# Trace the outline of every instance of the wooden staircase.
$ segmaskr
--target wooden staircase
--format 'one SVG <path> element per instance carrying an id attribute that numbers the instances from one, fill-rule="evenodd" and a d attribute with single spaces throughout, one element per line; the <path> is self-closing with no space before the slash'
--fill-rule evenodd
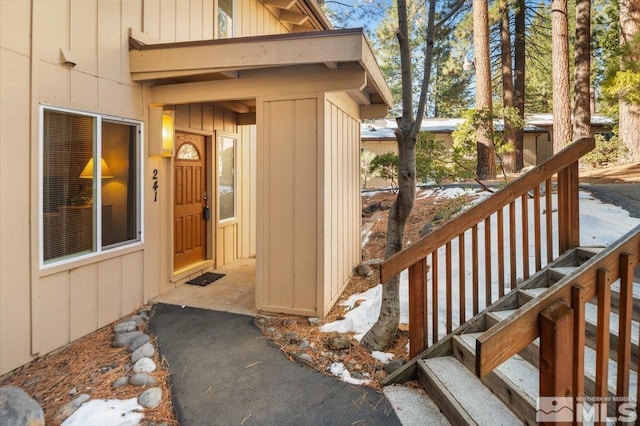
<path id="1" fill-rule="evenodd" d="M 537 398 L 540 394 L 539 370 L 540 338 L 536 339 L 523 350 L 509 358 L 490 373 L 480 379 L 474 374 L 477 366 L 476 351 L 477 342 L 486 331 L 515 315 L 533 300 L 544 294 L 549 287 L 579 271 L 582 264 L 602 250 L 593 248 L 577 248 L 571 250 L 524 283 L 473 318 L 466 324 L 432 347 L 416 361 L 417 376 L 427 393 L 436 403 L 452 424 L 536 424 Z M 585 395 L 591 397 L 596 396 L 597 303 L 593 300 L 586 304 L 585 314 L 587 335 L 584 351 L 584 373 Z M 610 335 L 611 348 L 616 348 L 619 335 L 620 286 L 618 282 L 611 286 Z M 631 324 L 632 369 L 629 373 L 629 397 L 635 399 L 637 394 L 637 378 L 638 322 L 635 318 Z M 608 370 L 609 397 L 616 397 L 618 351 L 612 350 L 609 355 Z M 640 283 L 638 279 L 633 284 L 633 305 L 640 303 Z M 609 405 L 608 416 L 615 416 L 615 406 Z"/>
<path id="2" fill-rule="evenodd" d="M 578 159 L 594 147 L 593 139 L 581 139 L 475 206 L 431 231 L 428 235 L 383 262 L 380 267 L 380 281 L 384 283 L 408 268 L 409 285 L 410 361 L 383 381 L 384 385 L 416 378 L 452 424 L 492 424 L 536 423 L 538 398 L 572 397 L 571 412 L 588 420 L 604 423 L 621 413 L 620 421 L 634 420 L 637 412 L 638 388 L 638 359 L 640 284 L 634 277 L 634 269 L 640 268 L 640 225 L 606 248 L 580 247 L 578 180 Z M 585 412 L 576 402 L 585 398 L 592 403 Z M 633 399 L 631 405 L 624 398 Z"/>

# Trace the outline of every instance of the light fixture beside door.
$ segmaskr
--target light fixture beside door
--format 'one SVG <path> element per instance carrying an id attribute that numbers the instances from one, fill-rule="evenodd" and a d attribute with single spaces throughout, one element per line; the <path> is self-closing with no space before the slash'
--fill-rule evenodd
<path id="1" fill-rule="evenodd" d="M 158 155 L 164 157 L 172 157 L 174 153 L 175 126 L 174 121 L 174 111 L 169 109 L 165 110 L 161 107 L 149 107 L 149 156 Z"/>

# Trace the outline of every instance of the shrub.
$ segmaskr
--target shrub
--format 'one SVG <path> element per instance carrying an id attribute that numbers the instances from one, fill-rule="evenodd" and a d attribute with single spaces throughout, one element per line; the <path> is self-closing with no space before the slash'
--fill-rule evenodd
<path id="1" fill-rule="evenodd" d="M 595 137 L 595 148 L 593 150 L 582 157 L 581 161 L 585 164 L 595 167 L 601 166 L 608 163 L 616 163 L 621 160 L 622 160 L 630 154 L 628 147 L 621 141 L 619 137 L 615 135 L 607 140 L 604 135 L 598 134 Z"/>

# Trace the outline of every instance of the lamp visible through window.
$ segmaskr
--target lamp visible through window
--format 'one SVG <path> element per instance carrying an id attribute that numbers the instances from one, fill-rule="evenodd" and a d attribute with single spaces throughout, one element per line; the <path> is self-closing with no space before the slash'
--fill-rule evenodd
<path id="1" fill-rule="evenodd" d="M 93 179 L 94 175 L 94 162 L 91 157 L 83 169 L 79 177 L 86 179 Z M 104 178 L 114 178 L 105 160 L 102 157 L 101 162 L 101 176 L 104 180 Z"/>

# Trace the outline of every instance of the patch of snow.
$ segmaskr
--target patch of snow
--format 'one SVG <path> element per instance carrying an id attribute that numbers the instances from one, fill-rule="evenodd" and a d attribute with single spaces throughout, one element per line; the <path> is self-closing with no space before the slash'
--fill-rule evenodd
<path id="1" fill-rule="evenodd" d="M 580 245 L 609 245 L 636 226 L 640 225 L 640 219 L 631 217 L 628 212 L 619 207 L 604 203 L 594 198 L 588 193 L 580 191 Z M 348 312 L 344 319 L 323 325 L 320 330 L 324 332 L 356 333 L 355 338 L 359 341 L 378 319 L 381 302 L 382 284 L 363 293 L 355 294 L 340 304 L 347 306 Z M 472 299 L 472 269 L 471 230 L 464 234 L 465 246 L 465 280 L 464 297 L 468 300 Z M 444 287 L 446 280 L 446 268 L 439 268 L 439 281 L 443 287 L 438 292 L 439 335 L 444 335 L 446 330 L 446 294 Z M 408 323 L 408 271 L 403 271 L 400 276 L 400 323 Z M 490 239 L 492 271 L 498 271 L 497 217 L 493 215 L 490 220 Z M 516 200 L 515 205 L 516 228 L 515 237 L 517 247 L 522 247 L 521 200 Z M 460 296 L 460 278 L 458 269 L 453 269 L 450 279 L 453 284 L 452 301 L 456 307 Z M 478 256 L 485 259 L 485 221 L 478 223 Z M 509 205 L 503 209 L 504 225 L 505 252 L 508 252 L 509 236 Z M 557 197 L 554 193 L 552 200 L 552 221 L 553 233 L 557 234 Z M 535 272 L 535 253 L 533 238 L 529 237 L 530 275 Z M 518 249 L 518 257 L 516 261 L 516 279 L 523 277 L 522 265 L 522 251 Z M 506 255 L 504 261 L 504 269 L 507 273 L 505 278 L 506 288 L 509 286 L 510 257 Z M 460 188 L 450 188 L 437 194 L 458 196 L 464 191 Z M 493 273 L 492 300 L 498 300 L 497 275 Z M 459 251 L 459 239 L 455 238 L 451 243 L 451 250 L 454 257 Z M 486 306 L 485 292 L 480 290 L 478 297 L 480 310 Z M 453 329 L 459 324 L 460 317 L 458 309 L 452 311 Z M 531 236 L 535 233 L 533 216 L 530 212 L 528 232 Z M 432 274 L 427 273 L 428 295 L 432 294 Z M 545 214 L 541 218 L 541 233 L 546 233 Z M 473 315 L 471 303 L 467 304 L 466 319 Z M 483 262 L 480 262 L 478 273 L 481 278 L 485 274 Z M 530 197 L 527 201 L 527 207 L 532 213 L 534 200 Z M 445 248 L 441 247 L 438 252 L 439 259 L 445 259 Z M 558 256 L 558 247 L 556 239 L 553 245 L 554 258 Z M 542 267 L 546 264 L 546 252 L 543 246 Z M 479 198 L 489 196 L 487 192 L 481 192 Z M 428 319 L 430 324 L 433 313 L 429 310 Z M 545 209 L 544 198 L 541 202 L 541 209 Z M 358 300 L 360 305 L 353 308 Z M 432 258 L 427 258 L 429 266 Z"/>
<path id="2" fill-rule="evenodd" d="M 371 356 L 384 364 L 390 363 L 389 362 L 394 358 L 394 354 L 385 352 L 376 351 L 372 351 Z"/>
<path id="3" fill-rule="evenodd" d="M 64 426 L 130 426 L 138 425 L 143 418 L 144 414 L 142 413 L 143 407 L 137 403 L 137 398 L 133 398 L 125 400 L 91 400 L 85 403 L 61 424 Z"/>
<path id="4" fill-rule="evenodd" d="M 361 385 L 368 384 L 370 381 L 366 379 L 357 379 L 353 378 L 348 370 L 347 370 L 342 362 L 339 362 L 330 364 L 329 370 L 332 374 L 338 377 L 343 381 L 352 384 L 357 385 Z"/>
<path id="5" fill-rule="evenodd" d="M 332 332 L 347 333 L 351 332 L 355 333 L 354 338 L 359 341 L 373 325 L 378 319 L 381 303 L 382 284 L 370 289 L 363 293 L 354 294 L 340 304 L 346 306 L 349 310 L 344 319 L 325 324 L 318 329 L 322 332 Z M 358 307 L 353 308 L 358 300 L 362 301 Z"/>

